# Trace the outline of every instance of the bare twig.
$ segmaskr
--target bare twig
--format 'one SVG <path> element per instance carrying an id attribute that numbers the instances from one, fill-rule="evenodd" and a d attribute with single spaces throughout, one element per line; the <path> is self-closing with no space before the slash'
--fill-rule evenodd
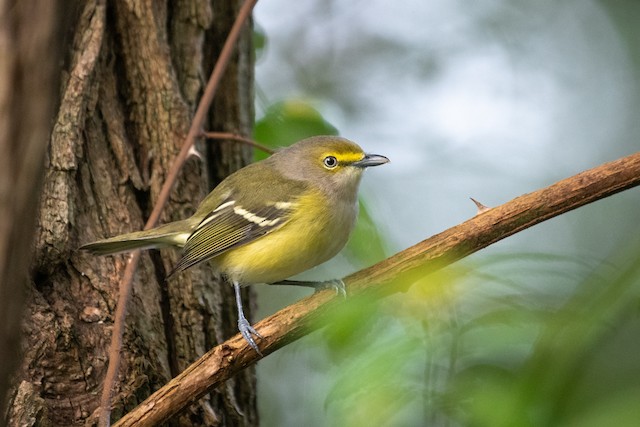
<path id="1" fill-rule="evenodd" d="M 471 201 L 476 205 L 477 209 L 477 214 L 480 214 L 490 209 L 490 207 L 486 206 L 480 202 L 475 199 L 471 197 L 470 196 Z"/>
<path id="2" fill-rule="evenodd" d="M 273 154 L 274 150 L 271 149 L 249 138 L 236 134 L 228 132 L 203 132 L 199 135 L 210 139 L 231 140 L 239 142 L 249 145 L 262 151 L 269 154 Z"/>
<path id="3" fill-rule="evenodd" d="M 640 152 L 603 165 L 558 182 L 546 188 L 519 197 L 504 204 L 475 215 L 472 219 L 429 238 L 373 266 L 350 275 L 344 279 L 351 296 L 357 296 L 366 293 L 381 297 L 406 290 L 418 279 L 515 233 L 571 210 L 640 184 Z M 150 426 L 166 420 L 243 369 L 261 359 L 238 334 L 211 350 L 120 420 L 115 426 Z M 279 311 L 254 325 L 263 337 L 259 342 L 263 354 L 267 355 L 321 326 L 318 320 L 332 304 L 341 302 L 331 290 L 315 294 Z"/>
<path id="4" fill-rule="evenodd" d="M 208 110 L 215 95 L 219 83 L 228 64 L 242 28 L 249 17 L 258 0 L 246 0 L 242 6 L 226 40 L 205 89 L 194 116 L 191 126 L 180 151 L 174 161 L 159 195 L 156 203 L 145 226 L 145 229 L 153 228 L 157 223 L 179 173 L 187 158 L 196 138 L 200 133 Z M 140 250 L 132 253 L 126 268 L 120 285 L 118 302 L 114 320 L 114 325 L 109 353 L 109 364 L 102 391 L 100 416 L 99 425 L 105 427 L 110 425 L 111 402 L 113 389 L 118 375 L 127 307 L 130 297 L 133 279 L 140 256 Z"/>

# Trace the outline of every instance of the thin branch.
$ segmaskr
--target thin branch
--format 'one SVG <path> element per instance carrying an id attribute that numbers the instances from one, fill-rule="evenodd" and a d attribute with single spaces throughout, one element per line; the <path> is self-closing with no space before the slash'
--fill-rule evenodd
<path id="1" fill-rule="evenodd" d="M 416 280 L 513 234 L 566 212 L 640 184 L 640 152 L 560 181 L 546 188 L 519 197 L 497 207 L 488 209 L 461 224 L 429 238 L 373 266 L 350 275 L 344 279 L 351 297 L 368 294 L 379 298 L 408 289 Z M 261 359 L 238 334 L 211 350 L 120 420 L 115 426 L 151 426 L 166 420 L 243 369 Z M 313 295 L 285 308 L 254 325 L 263 337 L 259 342 L 262 353 L 266 355 L 322 326 L 321 318 L 330 306 L 342 302 L 330 290 Z"/>
<path id="2" fill-rule="evenodd" d="M 234 133 L 226 132 L 202 132 L 200 136 L 212 139 L 226 140 L 230 140 L 246 144 L 258 149 L 264 152 L 269 154 L 273 154 L 274 150 L 273 150 L 266 146 L 259 143 L 254 140 Z"/>
<path id="3" fill-rule="evenodd" d="M 205 89 L 194 116 L 191 126 L 180 151 L 174 161 L 161 190 L 156 203 L 144 228 L 149 229 L 156 225 L 167 202 L 171 191 L 195 141 L 202 129 L 204 121 L 224 72 L 230 60 L 234 48 L 240 35 L 243 26 L 249 18 L 257 0 L 246 0 L 242 6 L 225 42 Z M 99 425 L 103 427 L 108 427 L 110 423 L 111 403 L 113 390 L 117 379 L 121 357 L 122 339 L 125 327 L 125 321 L 128 303 L 130 298 L 133 279 L 140 256 L 140 251 L 134 251 L 129 259 L 120 285 L 119 294 L 109 354 L 109 363 L 102 391 Z"/>

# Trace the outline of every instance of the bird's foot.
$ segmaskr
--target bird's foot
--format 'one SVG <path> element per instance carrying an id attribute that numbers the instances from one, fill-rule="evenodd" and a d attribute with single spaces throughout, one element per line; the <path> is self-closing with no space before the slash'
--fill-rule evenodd
<path id="1" fill-rule="evenodd" d="M 313 288 L 315 292 L 317 292 L 328 289 L 331 289 L 335 291 L 337 295 L 340 295 L 346 298 L 346 287 L 344 282 L 340 279 L 334 279 L 327 281 L 320 282 L 310 281 L 303 281 L 285 280 L 277 282 L 271 283 L 271 285 L 280 285 L 297 286 L 308 287 Z"/>
<path id="2" fill-rule="evenodd" d="M 254 335 L 260 338 L 263 338 L 251 325 L 249 321 L 242 314 L 238 321 L 238 328 L 240 332 L 244 338 L 253 349 L 261 356 L 263 356 L 256 343 L 252 335 Z"/>
<path id="3" fill-rule="evenodd" d="M 347 295 L 346 291 L 346 287 L 344 281 L 340 279 L 334 279 L 329 281 L 319 282 L 315 282 L 319 286 L 314 286 L 315 292 L 318 292 L 322 290 L 329 289 L 333 289 L 336 293 L 336 295 L 340 295 L 345 299 Z"/>

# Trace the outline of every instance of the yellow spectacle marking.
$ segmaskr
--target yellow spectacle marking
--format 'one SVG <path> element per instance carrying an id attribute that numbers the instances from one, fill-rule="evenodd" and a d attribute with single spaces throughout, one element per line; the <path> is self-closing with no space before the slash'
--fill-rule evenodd
<path id="1" fill-rule="evenodd" d="M 337 160 L 341 163 L 351 163 L 356 162 L 363 159 L 365 155 L 364 153 L 352 152 L 340 153 L 331 152 L 323 154 L 323 158 L 329 156 L 335 156 Z"/>

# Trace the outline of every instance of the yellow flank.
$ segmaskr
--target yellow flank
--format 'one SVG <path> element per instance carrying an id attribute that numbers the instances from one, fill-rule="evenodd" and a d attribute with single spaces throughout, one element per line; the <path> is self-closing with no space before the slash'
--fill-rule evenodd
<path id="1" fill-rule="evenodd" d="M 282 227 L 252 242 L 224 253 L 212 260 L 217 269 L 227 275 L 230 280 L 245 284 L 256 283 L 271 283 L 286 279 L 326 261 L 336 255 L 346 243 L 354 222 L 353 203 L 346 203 L 342 206 L 334 206 L 330 209 L 322 205 L 327 198 L 318 194 L 319 190 L 313 190 L 297 198 L 295 213 Z M 342 225 L 346 221 L 350 222 L 346 230 Z"/>

